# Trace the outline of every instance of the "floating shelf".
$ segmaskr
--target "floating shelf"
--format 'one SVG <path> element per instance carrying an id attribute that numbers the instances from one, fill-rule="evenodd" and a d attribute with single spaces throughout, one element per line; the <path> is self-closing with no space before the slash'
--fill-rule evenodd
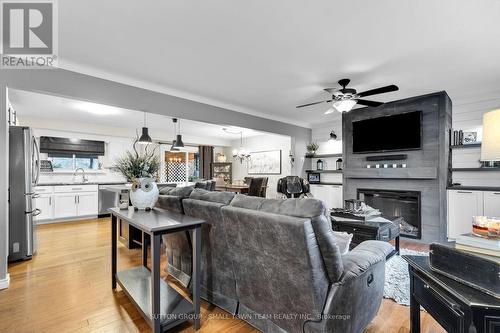
<path id="1" fill-rule="evenodd" d="M 437 179 L 437 168 L 433 167 L 422 167 L 420 168 L 365 168 L 344 170 L 344 174 L 345 178 L 372 179 L 380 178 L 387 179 Z"/>
<path id="2" fill-rule="evenodd" d="M 476 143 L 472 144 L 456 145 L 451 145 L 450 148 L 453 149 L 458 149 L 475 148 L 479 148 L 481 147 L 481 143 Z"/>
<path id="3" fill-rule="evenodd" d="M 481 168 L 453 168 L 452 171 L 461 172 L 484 172 L 491 171 L 489 172 L 495 171 L 500 172 L 500 167 L 485 167 Z"/>
<path id="4" fill-rule="evenodd" d="M 305 158 L 329 158 L 338 157 L 342 157 L 343 155 L 342 153 L 339 153 L 335 154 L 320 154 L 312 156 L 305 156 Z"/>
<path id="5" fill-rule="evenodd" d="M 317 183 L 310 183 L 310 185 L 333 185 L 340 186 L 344 185 L 342 183 L 326 182 L 321 182 Z"/>
<path id="6" fill-rule="evenodd" d="M 341 173 L 344 171 L 342 170 L 306 170 L 306 173 Z"/>

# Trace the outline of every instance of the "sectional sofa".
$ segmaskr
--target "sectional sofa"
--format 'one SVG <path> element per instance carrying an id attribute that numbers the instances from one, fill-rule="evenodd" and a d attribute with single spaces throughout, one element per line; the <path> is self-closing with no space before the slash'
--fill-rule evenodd
<path id="1" fill-rule="evenodd" d="M 346 254 L 342 254 L 324 204 L 319 200 L 309 198 L 299 199 L 268 199 L 222 192 L 211 192 L 198 189 L 164 189 L 158 202 L 158 206 L 192 216 L 203 218 L 207 221 L 202 230 L 202 297 L 208 301 L 239 317 L 264 332 L 362 332 L 378 312 L 382 299 L 385 269 L 385 257 L 392 249 L 388 243 L 375 241 L 365 241 Z M 189 233 L 176 233 L 164 238 L 168 259 L 167 272 L 186 286 L 190 284 L 191 264 L 191 246 Z"/>

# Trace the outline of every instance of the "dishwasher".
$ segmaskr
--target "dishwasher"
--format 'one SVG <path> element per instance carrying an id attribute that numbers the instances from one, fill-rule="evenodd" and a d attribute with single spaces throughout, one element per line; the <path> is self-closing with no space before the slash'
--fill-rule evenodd
<path id="1" fill-rule="evenodd" d="M 118 192 L 106 189 L 110 185 L 99 185 L 98 190 L 99 188 L 98 195 L 98 217 L 110 216 L 110 214 L 108 211 L 109 208 L 118 207 L 119 205 L 120 193 Z M 125 185 L 125 183 L 121 184 L 112 184 L 115 185 Z"/>

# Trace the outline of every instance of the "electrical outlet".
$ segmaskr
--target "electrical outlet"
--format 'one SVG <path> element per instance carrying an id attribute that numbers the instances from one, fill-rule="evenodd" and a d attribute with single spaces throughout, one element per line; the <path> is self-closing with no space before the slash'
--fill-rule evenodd
<path id="1" fill-rule="evenodd" d="M 16 242 L 14 243 L 13 244 L 13 253 L 15 253 L 19 252 L 19 244 L 20 243 Z"/>

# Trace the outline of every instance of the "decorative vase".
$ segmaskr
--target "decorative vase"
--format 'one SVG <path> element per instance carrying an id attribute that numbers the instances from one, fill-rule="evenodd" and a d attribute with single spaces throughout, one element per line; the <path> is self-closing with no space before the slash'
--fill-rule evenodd
<path id="1" fill-rule="evenodd" d="M 132 187 L 130 193 L 130 198 L 132 205 L 136 208 L 140 210 L 148 210 L 154 207 L 158 199 L 159 195 L 159 191 L 156 183 L 153 179 L 149 178 L 135 178 L 132 183 Z"/>

